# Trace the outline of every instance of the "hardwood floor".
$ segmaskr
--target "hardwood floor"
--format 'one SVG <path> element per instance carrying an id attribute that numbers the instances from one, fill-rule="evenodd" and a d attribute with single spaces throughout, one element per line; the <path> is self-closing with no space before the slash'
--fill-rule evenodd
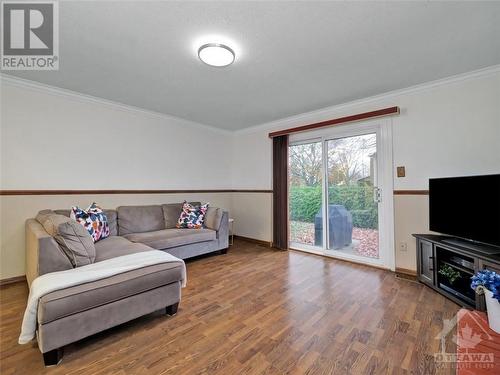
<path id="1" fill-rule="evenodd" d="M 440 341 L 434 338 L 441 331 L 443 319 L 451 319 L 459 307 L 444 297 L 417 283 L 395 278 L 394 273 L 295 251 L 283 252 L 238 240 L 226 255 L 216 255 L 188 262 L 188 280 L 177 315 L 171 318 L 158 312 L 91 337 L 66 347 L 63 361 L 58 367 L 44 368 L 41 354 L 35 343 L 22 346 L 16 343 L 27 296 L 27 287 L 21 283 L 5 286 L 1 290 L 0 332 L 1 374 L 207 374 L 412 374 L 455 373 L 451 368 L 437 369 L 432 355 L 440 350 Z M 449 339 L 448 351 L 455 352 Z"/>

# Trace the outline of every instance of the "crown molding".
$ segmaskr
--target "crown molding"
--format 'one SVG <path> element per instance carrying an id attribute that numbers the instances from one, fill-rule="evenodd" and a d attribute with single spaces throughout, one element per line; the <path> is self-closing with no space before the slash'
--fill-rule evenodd
<path id="1" fill-rule="evenodd" d="M 210 130 L 220 134 L 228 135 L 232 134 L 232 131 L 193 121 L 155 111 L 133 106 L 110 100 L 50 85 L 31 80 L 21 78 L 0 72 L 0 81 L 1 85 L 6 84 L 12 86 L 50 94 L 82 102 L 103 105 L 118 110 L 144 115 L 151 117 L 169 121 L 174 121 L 189 126 L 200 129 Z"/>
<path id="2" fill-rule="evenodd" d="M 495 74 L 500 72 L 500 64 L 480 69 L 447 77 L 415 85 L 403 89 L 399 89 L 352 101 L 307 112 L 261 124 L 256 125 L 242 129 L 236 130 L 233 133 L 237 135 L 253 133 L 260 131 L 270 131 L 281 128 L 284 126 L 293 126 L 302 125 L 306 123 L 319 121 L 330 118 L 340 111 L 382 100 L 394 99 L 399 96 L 425 91 L 438 87 Z M 394 107 L 399 104 L 393 103 Z"/>
<path id="3" fill-rule="evenodd" d="M 229 135 L 236 135 L 252 133 L 264 130 L 269 131 L 283 126 L 303 124 L 311 121 L 311 118 L 319 121 L 322 119 L 327 119 L 339 111 L 385 99 L 393 99 L 399 96 L 427 90 L 446 85 L 494 74 L 500 72 L 500 64 L 419 84 L 405 88 L 391 91 L 360 99 L 291 116 L 237 130 L 230 130 L 217 127 L 146 109 L 129 105 L 114 101 L 77 92 L 17 77 L 0 72 L 0 83 L 18 87 L 30 89 L 42 92 L 65 97 L 83 102 L 100 104 L 120 110 L 149 116 L 166 120 L 179 122 L 189 126 L 213 131 L 220 134 Z"/>

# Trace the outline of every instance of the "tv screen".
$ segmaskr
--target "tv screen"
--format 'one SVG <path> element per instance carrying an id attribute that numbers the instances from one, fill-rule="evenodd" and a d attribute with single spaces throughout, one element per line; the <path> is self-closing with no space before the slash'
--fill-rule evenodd
<path id="1" fill-rule="evenodd" d="M 429 179 L 430 226 L 430 230 L 445 234 L 496 246 L 500 246 L 500 174 L 492 175 L 445 178 Z"/>

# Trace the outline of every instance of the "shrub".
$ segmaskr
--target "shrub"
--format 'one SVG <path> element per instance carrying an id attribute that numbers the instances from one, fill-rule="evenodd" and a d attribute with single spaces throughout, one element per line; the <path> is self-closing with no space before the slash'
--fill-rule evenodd
<path id="1" fill-rule="evenodd" d="M 368 210 L 354 210 L 350 211 L 352 215 L 353 226 L 359 228 L 363 228 L 376 229 L 378 225 L 378 213 L 376 209 L 370 209 Z"/>
<path id="2" fill-rule="evenodd" d="M 321 186 L 305 186 L 303 187 L 292 187 L 290 191 L 290 219 L 295 221 L 310 222 L 314 222 L 314 218 L 321 208 L 322 200 L 321 198 L 322 194 Z"/>
<path id="3" fill-rule="evenodd" d="M 329 204 L 342 205 L 351 212 L 354 226 L 361 228 L 377 228 L 378 217 L 377 212 L 377 204 L 373 200 L 373 187 L 369 185 L 348 185 L 344 186 L 334 186 L 329 189 Z M 321 186 L 293 186 L 290 190 L 290 219 L 295 221 L 310 222 L 314 222 L 314 218 L 321 208 L 322 202 L 322 190 Z"/>

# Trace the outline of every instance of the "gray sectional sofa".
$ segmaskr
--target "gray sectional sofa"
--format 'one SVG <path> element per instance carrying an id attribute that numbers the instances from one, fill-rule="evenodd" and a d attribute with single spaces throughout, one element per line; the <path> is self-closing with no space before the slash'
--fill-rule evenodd
<path id="1" fill-rule="evenodd" d="M 63 346 L 104 330 L 166 307 L 166 314 L 172 315 L 176 313 L 181 293 L 181 263 L 166 263 L 141 268 L 96 281 L 48 293 L 38 301 L 37 340 L 46 365 L 57 364 L 61 359 Z M 144 206 L 122 206 L 114 210 L 104 210 L 110 226 L 110 236 L 95 243 L 95 263 L 123 255 L 156 249 L 165 251 L 181 259 L 186 259 L 199 255 L 217 251 L 225 252 L 228 247 L 228 213 L 218 208 L 209 207 L 205 219 L 205 229 L 176 229 L 175 225 L 181 211 L 182 203 Z M 37 219 L 28 219 L 26 223 L 26 272 L 29 286 L 37 276 L 52 272 L 66 270 L 73 267 L 71 262 L 54 237 L 54 233 L 49 233 Z M 69 216 L 69 210 L 53 210 L 54 214 Z"/>

